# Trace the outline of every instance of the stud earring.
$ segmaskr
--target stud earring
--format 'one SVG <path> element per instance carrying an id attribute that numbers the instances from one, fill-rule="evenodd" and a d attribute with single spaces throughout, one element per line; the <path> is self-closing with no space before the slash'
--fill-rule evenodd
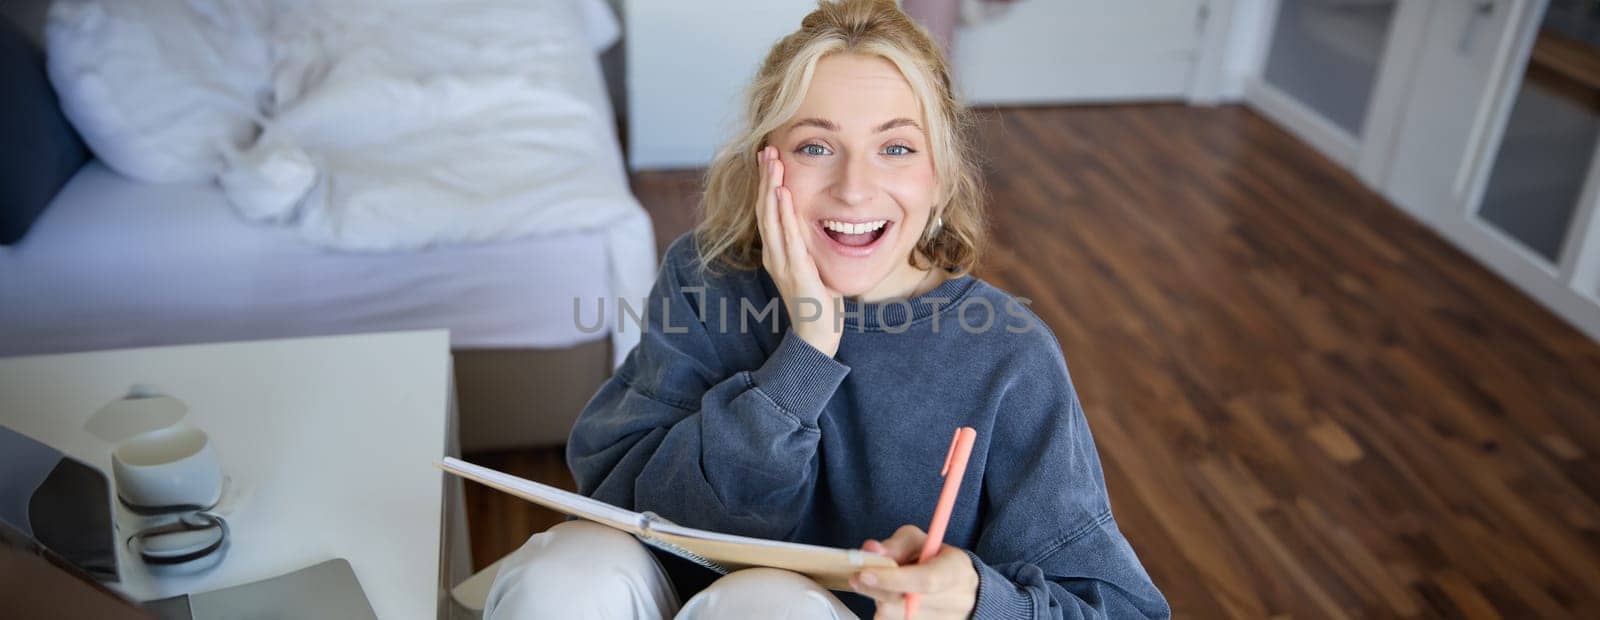
<path id="1" fill-rule="evenodd" d="M 931 241 L 933 238 L 937 236 L 942 229 L 943 223 L 941 214 L 935 214 L 931 224 L 924 235 L 926 239 Z"/>

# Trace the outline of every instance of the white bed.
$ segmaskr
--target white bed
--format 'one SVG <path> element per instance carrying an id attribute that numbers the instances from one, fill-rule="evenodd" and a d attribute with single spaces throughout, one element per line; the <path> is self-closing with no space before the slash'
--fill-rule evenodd
<path id="1" fill-rule="evenodd" d="M 67 184 L 21 244 L 0 253 L 0 356 L 188 343 L 448 327 L 454 348 L 564 348 L 606 337 L 606 330 L 593 330 L 597 298 L 614 299 L 607 240 L 614 234 L 654 253 L 654 239 L 648 218 L 643 215 L 608 230 L 412 252 L 372 254 L 330 252 L 303 242 L 292 228 L 247 223 L 230 209 L 216 184 L 148 184 L 131 181 L 93 160 Z M 583 300 L 583 330 L 574 322 L 574 298 Z"/>
<path id="2" fill-rule="evenodd" d="M 655 277 L 656 246 L 649 217 L 631 196 L 614 129 L 602 122 L 602 160 L 552 185 L 548 193 L 626 202 L 625 216 L 574 232 L 539 234 L 476 244 L 445 244 L 418 251 L 344 252 L 316 246 L 293 227 L 251 222 L 240 215 L 217 182 L 154 184 L 132 180 L 94 159 L 63 188 L 20 244 L 0 248 L 0 356 L 414 329 L 448 328 L 455 351 L 464 445 L 468 450 L 563 442 L 576 411 L 639 337 L 635 325 L 614 326 L 616 298 L 643 299 Z M 613 118 L 597 54 L 561 72 L 566 92 Z M 581 29 L 598 52 L 613 44 L 620 30 L 603 0 L 576 0 Z M 602 328 L 594 325 L 599 298 L 610 315 Z M 575 319 L 574 299 L 582 302 L 582 325 Z"/>
<path id="3" fill-rule="evenodd" d="M 90 162 L 63 188 L 21 244 L 0 250 L 0 356 L 138 346 L 421 328 L 449 328 L 455 348 L 563 348 L 605 337 L 608 330 L 581 329 L 574 320 L 573 299 L 581 299 L 592 312 L 598 299 L 644 295 L 654 274 L 654 238 L 648 218 L 630 195 L 614 132 L 607 125 L 602 132 L 609 158 L 546 192 L 552 196 L 614 196 L 629 203 L 631 216 L 591 230 L 471 245 L 447 245 L 418 252 L 345 253 L 323 249 L 304 241 L 292 228 L 252 223 L 239 216 L 216 183 L 148 184 L 123 177 L 98 160 Z M 598 57 L 591 54 L 583 65 L 550 72 L 565 91 L 612 118 Z M 581 21 L 572 25 L 597 52 L 614 44 L 620 28 L 602 0 L 577 0 L 577 12 L 549 11 Z M 613 348 L 626 352 L 627 335 Z"/>

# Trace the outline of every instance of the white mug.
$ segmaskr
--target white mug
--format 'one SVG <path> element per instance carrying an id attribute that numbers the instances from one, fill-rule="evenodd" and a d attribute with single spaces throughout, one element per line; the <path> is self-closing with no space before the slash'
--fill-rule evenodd
<path id="1" fill-rule="evenodd" d="M 136 511 L 161 511 L 185 507 L 196 509 L 214 506 L 220 498 L 223 478 L 218 458 L 205 432 L 181 424 L 137 435 L 119 444 L 112 454 L 113 473 L 120 499 Z"/>

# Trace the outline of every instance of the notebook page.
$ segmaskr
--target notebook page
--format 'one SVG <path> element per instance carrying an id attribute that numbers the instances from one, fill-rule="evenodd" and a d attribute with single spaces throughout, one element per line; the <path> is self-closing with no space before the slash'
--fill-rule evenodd
<path id="1" fill-rule="evenodd" d="M 462 461 L 453 457 L 446 457 L 440 464 L 441 468 L 524 498 L 533 498 L 558 505 L 557 510 L 584 518 L 598 521 L 638 534 L 645 526 L 645 515 L 583 496 Z M 682 526 L 656 517 L 648 523 L 650 533 L 759 548 L 795 551 L 810 554 L 818 553 L 841 554 L 849 558 L 849 564 L 860 565 L 871 554 L 857 549 L 843 549 L 798 543 L 748 537 L 703 530 Z"/>
<path id="2" fill-rule="evenodd" d="M 656 520 L 651 527 L 652 532 L 681 536 L 687 538 L 721 542 L 767 548 L 814 552 L 819 551 L 862 553 L 867 552 L 851 549 L 844 549 L 799 543 L 749 537 L 691 528 Z"/>
<path id="3" fill-rule="evenodd" d="M 440 464 L 441 468 L 513 494 L 536 497 L 563 507 L 558 509 L 573 515 L 597 521 L 608 522 L 634 529 L 638 528 L 642 518 L 641 514 L 580 495 L 473 464 L 451 457 L 446 457 Z"/>

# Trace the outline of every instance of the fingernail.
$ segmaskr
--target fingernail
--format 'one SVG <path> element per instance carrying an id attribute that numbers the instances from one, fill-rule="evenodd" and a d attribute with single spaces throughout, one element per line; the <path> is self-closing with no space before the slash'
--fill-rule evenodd
<path id="1" fill-rule="evenodd" d="M 871 573 L 863 573 L 860 578 L 861 582 L 869 586 L 873 586 L 877 585 L 878 581 L 875 575 Z"/>

